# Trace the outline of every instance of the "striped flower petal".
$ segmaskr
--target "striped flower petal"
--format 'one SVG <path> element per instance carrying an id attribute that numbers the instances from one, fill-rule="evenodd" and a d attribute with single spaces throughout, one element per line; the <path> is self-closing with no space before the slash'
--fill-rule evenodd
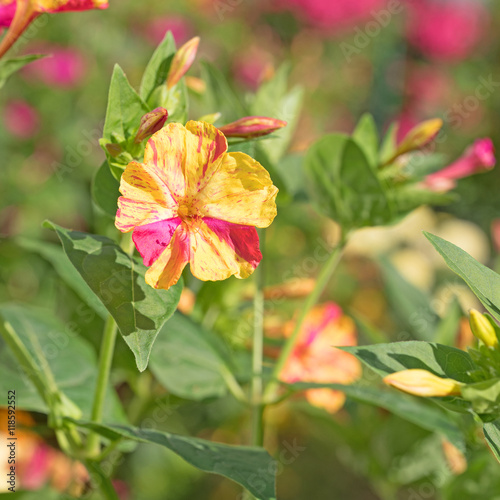
<path id="1" fill-rule="evenodd" d="M 115 222 L 116 227 L 123 232 L 128 232 L 136 226 L 147 224 L 161 220 L 174 218 L 177 214 L 177 204 L 168 188 L 150 167 L 136 162 L 131 162 L 127 167 L 122 175 L 120 186 L 120 191 L 123 196 L 118 199 L 118 210 Z"/>
<path id="2" fill-rule="evenodd" d="M 169 244 L 148 270 L 145 276 L 146 283 L 155 288 L 167 289 L 176 284 L 181 276 L 183 270 L 189 261 L 190 251 L 190 237 L 189 233 L 185 231 L 183 225 L 179 225 L 173 234 Z"/>
<path id="3" fill-rule="evenodd" d="M 223 157 L 219 168 L 197 197 L 197 207 L 201 216 L 219 219 L 229 222 L 260 227 L 266 227 L 270 225 L 277 213 L 275 201 L 278 190 L 273 184 L 268 172 L 255 160 L 243 153 L 228 153 Z"/>
<path id="4" fill-rule="evenodd" d="M 238 278 L 246 278 L 254 271 L 262 257 L 259 248 L 259 242 L 257 233 L 254 227 L 233 224 L 213 219 L 205 219 L 198 223 L 195 229 L 191 234 L 191 257 L 190 261 L 192 274 L 199 279 L 205 281 L 214 281 L 227 279 L 233 274 Z"/>

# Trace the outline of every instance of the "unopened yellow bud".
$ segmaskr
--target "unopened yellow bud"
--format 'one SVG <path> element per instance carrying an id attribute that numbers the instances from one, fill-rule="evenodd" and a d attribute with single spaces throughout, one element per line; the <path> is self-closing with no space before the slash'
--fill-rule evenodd
<path id="1" fill-rule="evenodd" d="M 183 45 L 179 49 L 174 56 L 171 64 L 166 83 L 168 89 L 169 89 L 176 85 L 178 82 L 191 66 L 195 58 L 200 39 L 199 37 L 194 37 Z"/>
<path id="2" fill-rule="evenodd" d="M 495 329 L 486 316 L 474 309 L 472 309 L 469 314 L 469 320 L 471 329 L 476 338 L 482 341 L 486 346 L 491 347 L 498 347 L 498 339 L 496 335 Z"/>
<path id="3" fill-rule="evenodd" d="M 402 391 L 413 395 L 425 397 L 440 397 L 454 395 L 459 395 L 461 392 L 461 383 L 453 379 L 443 378 L 437 376 L 426 370 L 420 369 L 410 369 L 390 374 L 383 379 L 386 384 L 394 387 Z"/>
<path id="4" fill-rule="evenodd" d="M 390 159 L 385 162 L 386 165 L 392 163 L 396 158 L 412 151 L 420 149 L 433 140 L 442 127 L 443 123 L 442 119 L 432 119 L 423 122 L 417 125 L 408 132 L 397 148 L 397 149 Z"/>

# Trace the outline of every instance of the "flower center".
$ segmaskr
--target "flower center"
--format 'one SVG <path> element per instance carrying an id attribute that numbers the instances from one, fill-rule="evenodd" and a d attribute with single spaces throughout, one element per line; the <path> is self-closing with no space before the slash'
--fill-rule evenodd
<path id="1" fill-rule="evenodd" d="M 191 203 L 181 202 L 180 202 L 178 206 L 177 212 L 178 216 L 184 221 L 187 222 L 194 218 L 198 215 L 198 211 Z"/>

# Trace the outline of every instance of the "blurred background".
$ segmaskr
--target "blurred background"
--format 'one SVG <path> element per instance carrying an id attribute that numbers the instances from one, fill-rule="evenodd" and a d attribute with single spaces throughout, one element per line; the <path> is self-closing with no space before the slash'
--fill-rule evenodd
<path id="1" fill-rule="evenodd" d="M 171 30 L 178 46 L 194 36 L 202 37 L 197 60 L 207 59 L 219 68 L 239 95 L 250 95 L 281 71 L 289 72 L 289 88 L 303 87 L 304 101 L 282 170 L 290 167 L 290 183 L 299 158 L 313 142 L 328 132 L 351 132 L 363 112 L 373 113 L 381 134 L 393 120 L 400 122 L 399 137 L 423 119 L 442 117 L 445 131 L 433 147 L 453 162 L 476 138 L 489 137 L 498 144 L 500 126 L 500 3 L 486 0 L 192 0 L 184 2 L 111 0 L 108 10 L 45 16 L 32 26 L 12 53 L 51 53 L 52 57 L 35 62 L 10 79 L 0 94 L 0 300 L 26 302 L 56 310 L 63 319 L 70 320 L 81 300 L 59 280 L 48 263 L 16 243 L 25 237 L 56 241 L 41 225 L 45 219 L 79 230 L 112 234 L 112 221 L 93 206 L 89 193 L 92 179 L 105 157 L 99 146 L 113 64 L 120 63 L 133 86 L 137 88 L 145 65 L 167 30 Z M 343 400 L 330 412 L 296 398 L 269 411 L 266 447 L 279 457 L 278 483 L 280 499 L 488 499 L 500 498 L 498 467 L 469 421 L 465 429 L 470 435 L 467 464 L 434 435 L 380 409 Z M 453 242 L 490 267 L 500 267 L 499 170 L 460 180 L 457 190 L 461 199 L 444 209 L 421 208 L 393 228 L 360 230 L 349 246 L 346 258 L 322 300 L 336 302 L 354 322 L 349 327 L 360 343 L 433 337 L 438 324 L 452 307 L 457 307 L 456 336 L 448 341 L 464 348 L 471 339 L 462 312 L 478 305 L 473 295 L 451 276 L 420 232 L 425 229 Z M 137 452 L 115 466 L 125 498 L 146 500 L 237 499 L 238 488 L 217 477 L 207 477 L 161 449 L 139 446 Z M 334 244 L 338 227 L 315 213 L 296 185 L 293 198 L 280 206 L 278 218 L 266 233 L 266 283 L 275 286 L 290 278 L 301 278 L 306 292 L 319 267 L 307 260 L 319 243 Z M 207 286 L 191 281 L 188 311 L 223 338 L 237 354 L 249 351 L 249 333 L 237 327 L 242 317 L 251 317 L 252 281 L 233 280 Z M 246 411 L 227 397 L 202 402 L 187 401 L 157 389 L 172 410 L 160 427 L 229 443 L 245 443 Z M 266 318 L 269 360 L 275 355 L 273 339 L 283 337 L 301 301 L 286 296 L 270 306 Z M 200 90 L 192 79 L 190 119 L 208 112 L 198 102 Z M 128 351 L 119 349 L 117 368 L 126 372 L 132 364 Z M 286 105 L 267 114 L 290 122 L 295 118 Z M 101 326 L 97 319 L 85 335 L 97 347 Z M 199 65 L 195 62 L 188 76 L 200 77 Z M 155 408 L 140 409 L 143 419 Z"/>

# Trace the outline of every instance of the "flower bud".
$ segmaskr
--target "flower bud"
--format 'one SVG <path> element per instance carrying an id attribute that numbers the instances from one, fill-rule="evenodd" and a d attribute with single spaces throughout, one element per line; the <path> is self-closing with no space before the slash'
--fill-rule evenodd
<path id="1" fill-rule="evenodd" d="M 179 48 L 173 58 L 167 78 L 167 88 L 169 89 L 175 86 L 188 70 L 191 66 L 195 58 L 200 39 L 199 37 L 194 37 Z"/>
<path id="2" fill-rule="evenodd" d="M 256 137 L 267 135 L 277 130 L 286 126 L 287 122 L 277 119 L 258 116 L 248 116 L 218 128 L 227 137 L 255 138 Z"/>
<path id="3" fill-rule="evenodd" d="M 491 347 L 498 347 L 498 339 L 495 330 L 493 326 L 487 317 L 476 310 L 472 309 L 469 314 L 469 318 L 471 329 L 476 338 L 482 341 L 486 346 Z"/>
<path id="4" fill-rule="evenodd" d="M 413 395 L 425 397 L 440 397 L 454 395 L 460 395 L 462 384 L 452 379 L 444 378 L 439 377 L 426 370 L 420 369 L 410 369 L 394 373 L 387 376 L 383 379 L 386 384 L 394 387 L 402 391 Z"/>
<path id="5" fill-rule="evenodd" d="M 185 82 L 188 89 L 199 95 L 203 95 L 205 93 L 206 89 L 206 84 L 202 79 L 192 76 L 186 76 L 185 78 Z"/>
<path id="6" fill-rule="evenodd" d="M 442 119 L 432 119 L 423 122 L 417 125 L 409 131 L 398 146 L 395 152 L 388 160 L 384 162 L 384 166 L 391 163 L 400 156 L 423 147 L 433 140 L 443 125 Z"/>
<path id="7" fill-rule="evenodd" d="M 457 180 L 474 174 L 492 169 L 496 162 L 494 146 L 490 138 L 477 139 L 467 150 L 463 155 L 450 165 L 442 169 L 427 176 L 425 180 L 425 185 L 430 189 L 434 191 L 447 191 L 455 187 Z"/>
<path id="8" fill-rule="evenodd" d="M 145 114 L 141 119 L 140 125 L 135 138 L 135 143 L 139 143 L 161 129 L 165 123 L 168 117 L 168 112 L 165 108 L 159 107 Z"/>

